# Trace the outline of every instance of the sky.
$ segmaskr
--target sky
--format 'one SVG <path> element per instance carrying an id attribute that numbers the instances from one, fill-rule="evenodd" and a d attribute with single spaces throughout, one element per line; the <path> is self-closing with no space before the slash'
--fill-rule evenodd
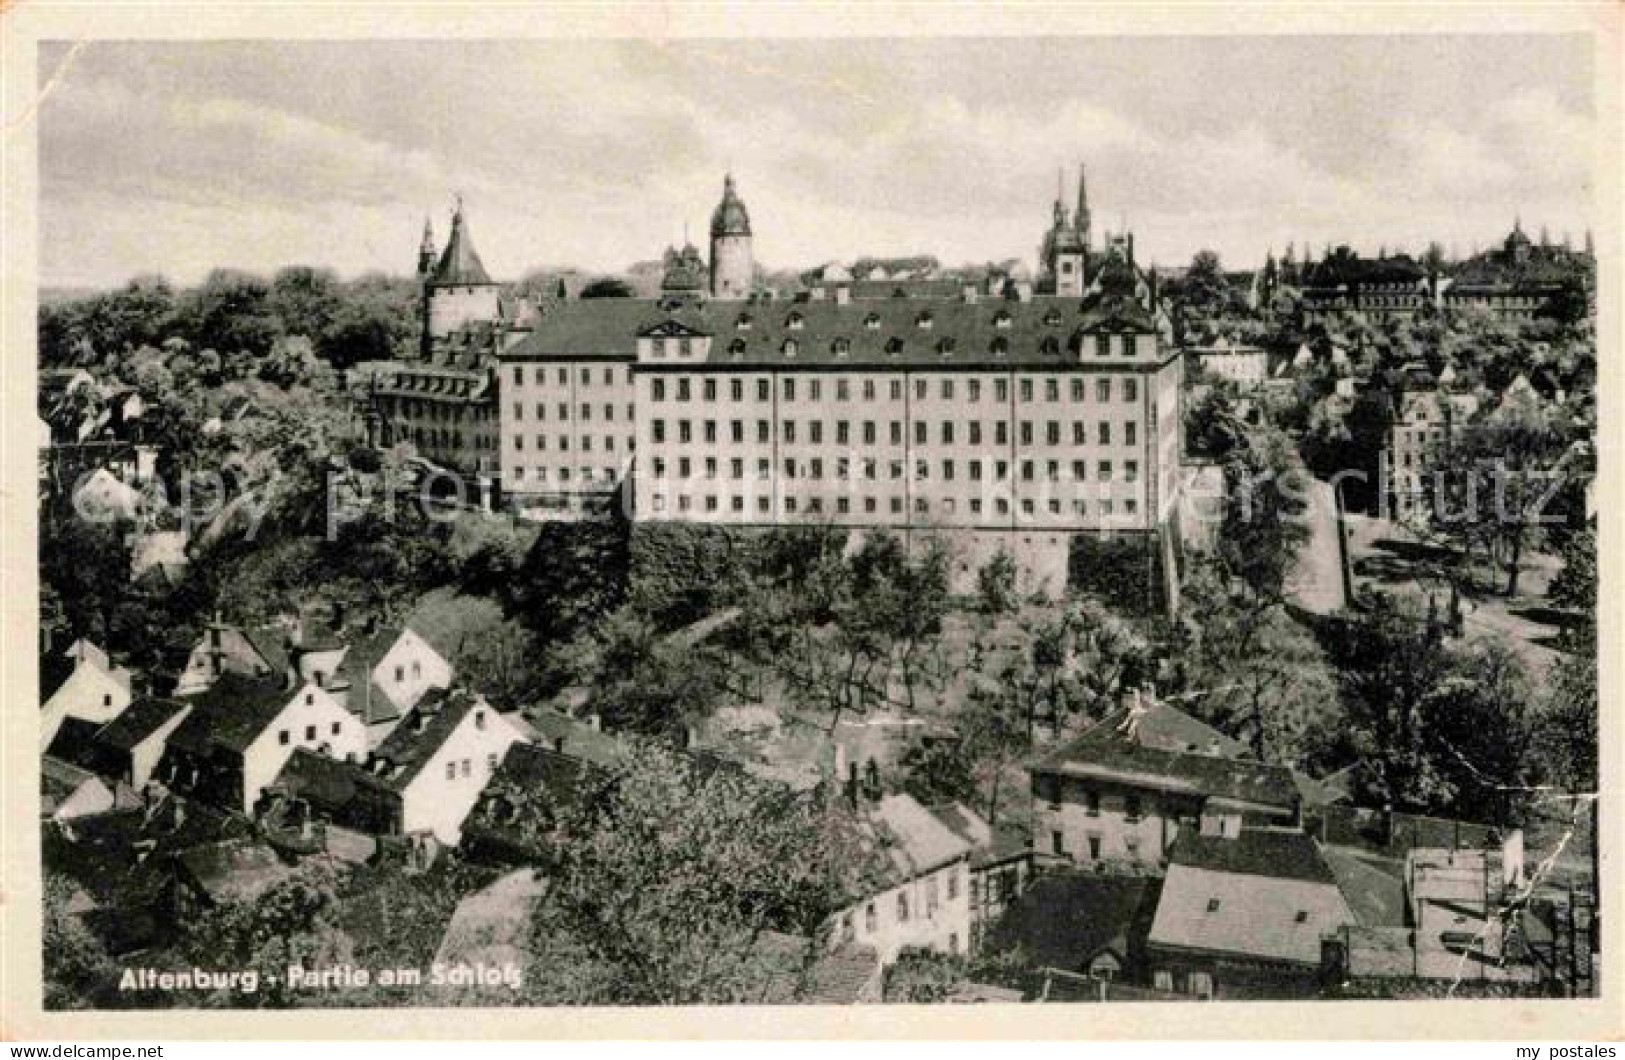
<path id="1" fill-rule="evenodd" d="M 289 263 L 329 267 L 344 275 L 411 272 L 426 216 L 443 239 L 454 195 L 461 193 L 474 242 L 492 275 L 511 280 L 542 266 L 616 272 L 690 236 L 702 248 L 724 173 L 731 170 L 752 217 L 757 261 L 776 269 L 865 256 L 933 253 L 946 264 L 1035 257 L 1064 168 L 1070 205 L 1079 164 L 1086 164 L 1095 232 L 1132 228 L 1142 264 L 1184 265 L 1199 248 L 1216 249 L 1227 267 L 1250 268 L 1288 244 L 1419 251 L 1433 238 L 1462 254 L 1502 238 L 1518 215 L 1527 230 L 1580 240 L 1591 216 L 1592 46 L 1585 36 L 1542 36 L 977 38 L 586 41 L 101 42 L 40 45 L 41 286 L 108 286 L 150 272 L 190 284 L 217 266 L 269 273 Z"/>

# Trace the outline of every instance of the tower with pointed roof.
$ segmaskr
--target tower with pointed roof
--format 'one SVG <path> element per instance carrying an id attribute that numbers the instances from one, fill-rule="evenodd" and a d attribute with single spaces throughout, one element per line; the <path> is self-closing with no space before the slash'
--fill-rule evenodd
<path id="1" fill-rule="evenodd" d="M 435 251 L 431 219 L 425 216 L 423 233 L 419 251 L 417 273 L 420 281 L 426 281 L 435 263 Z"/>
<path id="2" fill-rule="evenodd" d="M 1089 261 L 1090 219 L 1085 174 L 1080 166 L 1076 213 L 1069 218 L 1058 188 L 1051 229 L 1046 235 L 1040 251 L 1040 262 L 1044 287 L 1061 296 L 1081 297 L 1088 284 L 1087 270 Z"/>
<path id="3" fill-rule="evenodd" d="M 752 235 L 748 211 L 737 193 L 732 175 L 725 175 L 722 197 L 712 214 L 710 227 L 709 292 L 712 298 L 723 300 L 745 299 L 751 292 L 755 268 L 752 245 Z"/>
<path id="4" fill-rule="evenodd" d="M 424 276 L 425 350 L 435 341 L 470 323 L 498 320 L 499 314 L 499 286 L 487 273 L 472 242 L 464 216 L 462 200 L 459 196 L 452 216 L 450 233 L 443 251 Z M 432 254 L 432 242 L 423 248 Z M 426 227 L 426 239 L 431 237 Z"/>

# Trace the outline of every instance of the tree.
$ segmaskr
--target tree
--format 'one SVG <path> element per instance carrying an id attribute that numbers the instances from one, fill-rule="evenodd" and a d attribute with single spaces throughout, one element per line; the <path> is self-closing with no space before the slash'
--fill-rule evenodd
<path id="1" fill-rule="evenodd" d="M 1525 551 L 1538 546 L 1551 519 L 1546 510 L 1554 479 L 1560 479 L 1570 451 L 1553 420 L 1550 410 L 1537 400 L 1507 401 L 1488 416 L 1469 425 L 1437 455 L 1436 490 L 1438 498 L 1432 519 L 1435 530 L 1455 540 L 1469 558 L 1478 544 L 1507 575 L 1505 595 L 1515 597 Z"/>
<path id="2" fill-rule="evenodd" d="M 1017 568 L 1014 558 L 1008 550 L 1001 548 L 978 570 L 978 593 L 983 612 L 991 614 L 1001 614 L 1013 610 L 1018 603 L 1016 594 Z"/>
<path id="3" fill-rule="evenodd" d="M 961 958 L 915 947 L 909 947 L 900 952 L 895 963 L 887 969 L 884 987 L 884 1000 L 891 1003 L 936 1004 L 948 1001 L 955 989 L 965 981 L 964 963 Z"/>
<path id="4" fill-rule="evenodd" d="M 313 344 L 321 342 L 327 334 L 341 306 L 337 281 L 330 270 L 301 266 L 292 266 L 277 271 L 266 295 L 266 307 L 279 318 L 283 333 L 290 336 L 302 336 Z"/>
<path id="5" fill-rule="evenodd" d="M 900 758 L 899 765 L 902 772 L 901 790 L 926 805 L 954 801 L 971 801 L 975 794 L 975 780 L 968 750 L 958 741 L 934 740 L 915 744 Z"/>
<path id="6" fill-rule="evenodd" d="M 333 967 L 350 960 L 354 944 L 338 925 L 339 911 L 335 873 L 321 862 L 310 862 L 253 898 L 229 899 L 207 911 L 189 927 L 179 947 L 184 957 L 203 968 L 252 969 L 259 973 L 259 988 L 254 994 L 218 993 L 207 999 L 209 1004 L 277 1008 L 292 1008 L 298 991 L 287 982 L 287 969 L 295 965 L 311 968 Z"/>
<path id="7" fill-rule="evenodd" d="M 274 340 L 282 333 L 282 321 L 270 303 L 270 290 L 263 280 L 249 274 L 222 269 L 211 272 L 202 285 L 186 294 L 177 305 L 178 320 L 187 336 L 194 345 L 223 351 L 228 358 L 237 358 L 236 370 L 239 375 L 246 374 L 244 369 L 268 353 Z"/>
<path id="8" fill-rule="evenodd" d="M 1218 552 L 1228 569 L 1264 600 L 1279 599 L 1296 564 L 1298 553 L 1310 534 L 1302 518 L 1307 505 L 1301 491 L 1311 481 L 1290 441 L 1280 432 L 1267 426 L 1249 431 L 1245 445 L 1231 452 L 1224 464 L 1226 490 Z"/>
<path id="9" fill-rule="evenodd" d="M 43 878 L 42 954 L 44 967 L 44 1008 L 48 1010 L 102 1008 L 116 1003 L 119 969 L 101 942 L 69 908 L 77 887 L 69 878 L 46 871 Z"/>
<path id="10" fill-rule="evenodd" d="M 816 800 L 763 784 L 729 767 L 706 769 L 684 755 L 652 745 L 636 745 L 608 769 L 587 779 L 578 806 L 565 812 L 572 841 L 557 848 L 548 888 L 531 929 L 526 996 L 533 1003 L 620 1004 L 704 1004 L 755 1001 L 763 998 L 774 970 L 761 945 L 765 931 L 818 935 L 830 913 L 852 901 L 875 864 L 851 821 Z"/>

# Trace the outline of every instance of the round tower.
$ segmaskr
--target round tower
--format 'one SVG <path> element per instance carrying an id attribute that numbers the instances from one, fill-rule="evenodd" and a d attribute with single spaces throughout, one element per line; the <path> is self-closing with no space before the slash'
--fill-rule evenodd
<path id="1" fill-rule="evenodd" d="M 746 207 L 737 195 L 731 173 L 725 177 L 723 196 L 712 215 L 710 233 L 710 295 L 717 299 L 744 299 L 750 294 L 754 276 L 754 264 L 750 223 Z"/>

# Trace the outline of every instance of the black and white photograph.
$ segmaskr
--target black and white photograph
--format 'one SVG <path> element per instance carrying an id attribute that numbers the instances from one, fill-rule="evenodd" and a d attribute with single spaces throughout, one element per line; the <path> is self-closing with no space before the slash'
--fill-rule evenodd
<path id="1" fill-rule="evenodd" d="M 15 594 L 38 643 L 13 642 L 16 732 L 37 770 L 40 983 L 10 985 L 49 1012 L 962 1004 L 1070 1017 L 1085 1038 L 1119 1005 L 1247 1002 L 1496 1001 L 1541 1009 L 1603 998 L 1606 839 L 1599 752 L 1599 299 L 1617 331 L 1616 204 L 1604 210 L 1599 38 L 1583 32 L 883 35 L 667 36 L 646 36 L 39 40 L 27 126 L 37 141 L 32 387 L 35 511 L 38 598 Z"/>

